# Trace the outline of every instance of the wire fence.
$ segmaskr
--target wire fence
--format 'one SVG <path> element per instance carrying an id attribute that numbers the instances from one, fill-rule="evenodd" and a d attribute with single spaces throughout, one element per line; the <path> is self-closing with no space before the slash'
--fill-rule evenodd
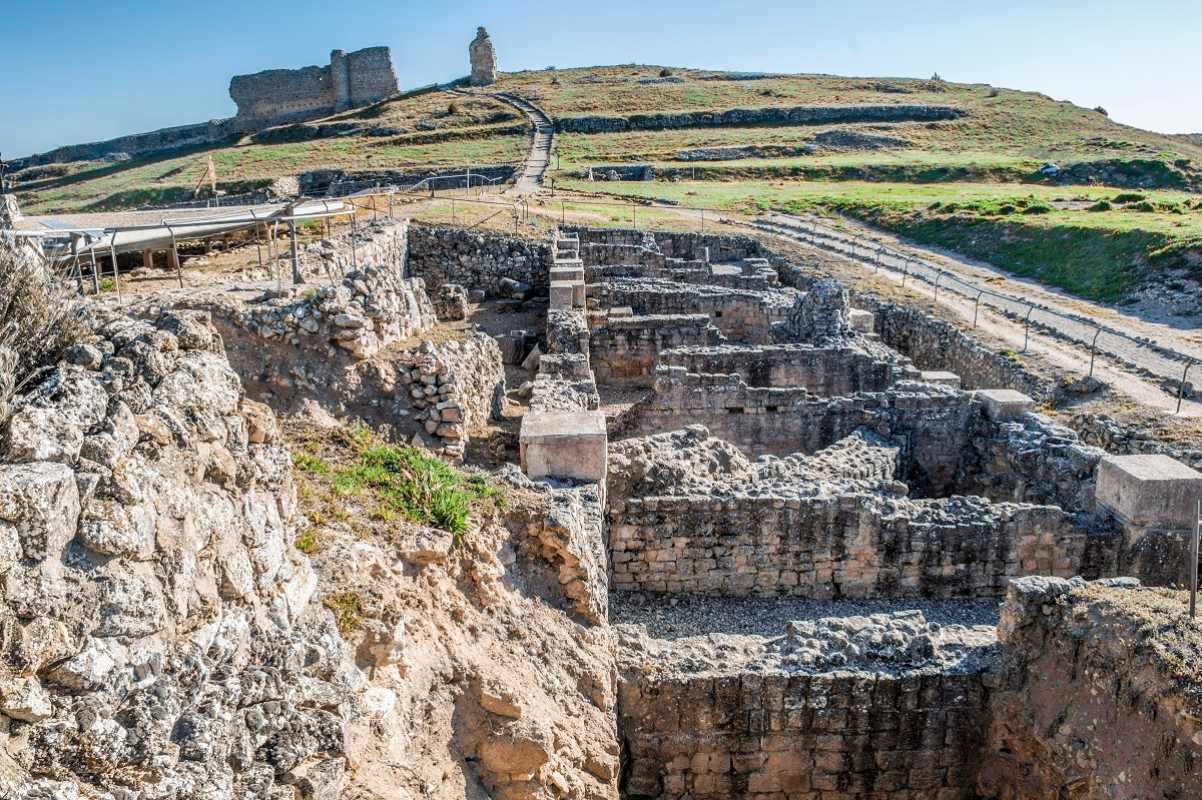
<path id="1" fill-rule="evenodd" d="M 1202 374 L 1199 356 L 1163 346 L 1149 339 L 1133 336 L 1089 318 L 1061 312 L 1023 297 L 1002 293 L 979 285 L 909 252 L 900 251 L 871 240 L 835 231 L 797 218 L 773 216 L 759 226 L 856 259 L 876 270 L 886 269 L 901 275 L 903 286 L 911 280 L 929 285 L 936 300 L 941 292 L 952 292 L 973 303 L 973 328 L 977 325 L 981 307 L 986 307 L 1023 324 L 1025 333 L 1024 352 L 1032 329 L 1083 346 L 1091 356 L 1088 374 L 1092 378 L 1097 355 L 1103 355 L 1127 368 L 1158 381 L 1177 396 L 1179 412 L 1182 399 L 1193 392 L 1189 379 L 1191 373 Z"/>
<path id="2" fill-rule="evenodd" d="M 900 276 L 903 286 L 913 281 L 929 286 L 935 300 L 946 291 L 973 303 L 973 328 L 978 322 L 982 306 L 1024 326 L 1024 352 L 1032 329 L 1076 345 L 1089 355 L 1088 376 L 1093 376 L 1097 356 L 1103 356 L 1139 374 L 1159 382 L 1165 390 L 1177 395 L 1179 411 L 1182 399 L 1196 394 L 1189 379 L 1202 373 L 1202 355 L 1180 351 L 1122 331 L 1089 318 L 1052 309 L 1033 300 L 986 288 L 915 254 L 849 233 L 841 232 L 792 216 L 773 215 L 755 222 L 756 226 L 857 260 L 875 271 L 886 269 Z M 573 211 L 595 206 L 614 219 L 629 214 L 631 227 L 639 227 L 640 210 L 646 223 L 649 211 L 687 212 L 695 216 L 691 223 L 705 232 L 709 212 L 710 227 L 723 221 L 722 209 L 683 207 L 639 200 L 600 199 L 576 194 L 540 195 L 535 198 L 498 195 L 488 196 L 488 189 L 499 187 L 500 179 L 488 180 L 478 173 L 462 173 L 474 185 L 458 187 L 464 196 L 441 194 L 434 189 L 432 180 L 445 180 L 448 176 L 434 176 L 407 186 L 377 186 L 333 199 L 350 204 L 351 223 L 364 214 L 394 216 L 397 203 L 430 201 L 447 206 L 451 223 L 474 229 L 485 225 L 504 230 L 512 220 L 513 231 L 540 234 L 566 222 L 569 205 Z M 483 213 L 467 213 L 474 206 L 484 206 Z"/>

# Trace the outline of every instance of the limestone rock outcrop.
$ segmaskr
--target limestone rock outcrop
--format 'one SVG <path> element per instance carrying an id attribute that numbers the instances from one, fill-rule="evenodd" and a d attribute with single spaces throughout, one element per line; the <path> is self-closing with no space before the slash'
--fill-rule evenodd
<path id="1" fill-rule="evenodd" d="M 0 797 L 267 798 L 281 785 L 307 783 L 323 796 L 336 795 L 345 769 L 347 723 L 358 714 L 360 676 L 347 656 L 328 612 L 309 603 L 316 581 L 308 560 L 291 547 L 298 519 L 288 451 L 275 436 L 270 410 L 247 402 L 205 313 L 167 312 L 153 322 L 116 317 L 101 322 L 81 349 L 96 357 L 60 363 L 15 401 L 0 444 Z"/>

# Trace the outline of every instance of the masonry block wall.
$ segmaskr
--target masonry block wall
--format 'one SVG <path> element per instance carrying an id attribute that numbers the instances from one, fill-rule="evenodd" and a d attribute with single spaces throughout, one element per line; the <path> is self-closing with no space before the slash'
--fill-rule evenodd
<path id="1" fill-rule="evenodd" d="M 967 394 L 924 384 L 900 384 L 884 393 L 868 393 L 820 399 L 803 389 L 749 387 L 739 376 L 686 373 L 681 367 L 659 368 L 653 392 L 631 410 L 629 428 L 630 435 L 649 435 L 701 424 L 713 435 L 731 442 L 750 456 L 813 453 L 863 428 L 894 441 L 902 447 L 902 468 L 898 475 L 920 496 L 944 496 L 958 484 L 966 458 L 970 458 L 970 421 L 981 414 L 979 401 Z"/>
<path id="2" fill-rule="evenodd" d="M 609 510 L 613 586 L 619 590 L 716 595 L 792 595 L 816 599 L 886 597 L 1002 597 L 1011 576 L 1035 573 L 1059 576 L 1112 574 L 1116 540 L 1090 537 L 1071 517 L 1055 507 L 996 504 L 977 498 L 921 501 L 864 494 L 810 497 L 673 497 L 611 498 Z"/>
<path id="3" fill-rule="evenodd" d="M 819 347 L 802 344 L 750 346 L 726 345 L 669 350 L 661 354 L 659 361 L 662 365 L 682 367 L 689 373 L 737 374 L 751 387 L 798 387 L 821 396 L 849 395 L 858 392 L 880 392 L 891 386 L 901 377 L 917 371 L 906 369 L 905 363 L 882 352 L 876 353 L 855 346 Z"/>
<path id="4" fill-rule="evenodd" d="M 768 252 L 758 241 L 750 237 L 679 232 L 650 232 L 643 230 L 619 229 L 568 228 L 579 236 L 583 250 L 587 245 L 599 245 L 621 247 L 642 247 L 649 235 L 666 258 L 704 261 L 707 247 L 711 261 L 733 261 L 757 257 L 766 257 Z M 591 263 L 630 263 L 619 259 L 614 261 L 599 260 Z"/>
<path id="5" fill-rule="evenodd" d="M 276 69 L 231 78 L 229 91 L 239 110 L 233 122 L 249 128 L 285 122 L 298 121 L 376 102 L 398 93 L 399 89 L 389 50 L 385 47 L 373 47 L 349 53 L 339 50 L 332 51 L 329 65 L 323 67 L 311 66 L 298 69 Z"/>
<path id="6" fill-rule="evenodd" d="M 650 315 L 624 318 L 611 318 L 590 333 L 591 364 L 597 380 L 603 383 L 649 386 L 653 383 L 652 374 L 663 352 L 686 346 L 705 346 L 715 343 L 721 337 L 707 315 Z"/>
<path id="7" fill-rule="evenodd" d="M 664 678 L 625 672 L 619 687 L 619 726 L 630 754 L 624 796 L 635 798 L 714 800 L 780 800 L 788 798 L 839 800 L 886 797 L 896 800 L 968 800 L 975 795 L 979 747 L 988 723 L 987 694 L 982 673 L 942 674 L 931 671 L 898 674 L 753 674 Z"/>
<path id="8" fill-rule="evenodd" d="M 766 343 L 771 341 L 771 324 L 786 320 L 793 298 L 771 293 L 684 284 L 652 279 L 614 279 L 590 286 L 589 297 L 601 308 L 631 307 L 637 315 L 657 314 L 706 314 L 728 339 L 751 343 Z"/>

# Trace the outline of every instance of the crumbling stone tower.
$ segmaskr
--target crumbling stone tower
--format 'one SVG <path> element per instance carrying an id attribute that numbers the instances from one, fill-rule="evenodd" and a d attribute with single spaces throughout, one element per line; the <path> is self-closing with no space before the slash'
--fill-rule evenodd
<path id="1" fill-rule="evenodd" d="M 496 80 L 496 60 L 495 51 L 490 38 L 484 27 L 478 27 L 476 37 L 469 45 L 469 56 L 471 68 L 470 81 L 471 86 L 484 86 L 493 84 Z"/>

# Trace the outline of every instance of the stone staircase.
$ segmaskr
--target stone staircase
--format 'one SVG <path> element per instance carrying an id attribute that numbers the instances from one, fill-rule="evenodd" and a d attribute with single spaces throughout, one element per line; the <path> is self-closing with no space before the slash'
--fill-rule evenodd
<path id="1" fill-rule="evenodd" d="M 534 127 L 534 135 L 524 168 L 514 187 L 518 196 L 535 192 L 542 183 L 543 177 L 549 166 L 554 136 L 554 124 L 549 116 L 543 110 L 521 97 L 505 93 L 497 93 L 492 96 L 515 107 L 524 113 Z"/>
<path id="2" fill-rule="evenodd" d="M 557 230 L 552 248 L 553 262 L 550 272 L 550 309 L 585 308 L 585 273 L 583 261 L 580 256 L 580 239 L 568 236 Z"/>

